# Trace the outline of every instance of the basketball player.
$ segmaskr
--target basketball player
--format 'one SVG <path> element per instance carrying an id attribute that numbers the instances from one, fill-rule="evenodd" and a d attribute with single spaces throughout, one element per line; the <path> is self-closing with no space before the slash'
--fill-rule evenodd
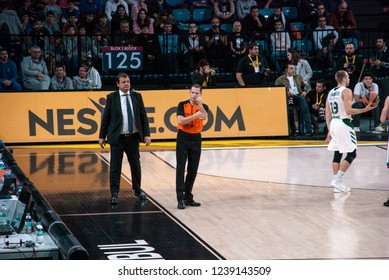
<path id="1" fill-rule="evenodd" d="M 326 122 L 328 129 L 326 141 L 329 142 L 328 150 L 334 151 L 332 166 L 334 177 L 330 185 L 334 188 L 334 192 L 349 192 L 351 189 L 342 183 L 342 178 L 344 174 L 350 166 L 352 162 L 356 157 L 357 139 L 351 120 L 351 115 L 360 114 L 375 109 L 371 106 L 371 102 L 364 108 L 352 108 L 353 92 L 347 87 L 350 81 L 348 73 L 343 70 L 339 70 L 335 75 L 337 86 L 330 91 L 326 103 Z M 346 157 L 342 161 L 342 155 L 346 152 Z"/>
<path id="2" fill-rule="evenodd" d="M 385 100 L 384 106 L 381 112 L 380 120 L 382 124 L 383 123 L 388 122 L 389 114 L 389 98 L 388 96 Z M 388 138 L 387 161 L 387 166 L 389 169 L 389 140 Z M 385 206 L 389 206 L 389 198 L 387 201 L 382 204 Z"/>

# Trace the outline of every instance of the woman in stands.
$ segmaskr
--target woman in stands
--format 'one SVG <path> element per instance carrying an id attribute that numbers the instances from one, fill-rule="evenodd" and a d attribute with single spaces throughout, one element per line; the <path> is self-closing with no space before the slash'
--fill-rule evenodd
<path id="1" fill-rule="evenodd" d="M 148 30 L 149 34 L 154 34 L 154 19 L 149 17 L 147 14 L 147 11 L 144 9 L 140 9 L 138 13 L 138 15 L 137 20 L 133 22 L 133 32 L 136 34 L 140 34 L 141 32 L 141 26 L 145 26 L 144 25 L 148 26 Z"/>
<path id="2" fill-rule="evenodd" d="M 311 67 L 308 61 L 302 58 L 301 57 L 299 53 L 295 50 L 294 49 L 290 49 L 287 54 L 287 58 L 288 62 L 291 62 L 294 66 L 295 64 L 295 73 L 301 76 L 305 85 L 306 85 L 307 89 L 307 91 L 309 91 L 313 88 L 311 88 L 310 79 L 312 78 L 313 72 Z"/>

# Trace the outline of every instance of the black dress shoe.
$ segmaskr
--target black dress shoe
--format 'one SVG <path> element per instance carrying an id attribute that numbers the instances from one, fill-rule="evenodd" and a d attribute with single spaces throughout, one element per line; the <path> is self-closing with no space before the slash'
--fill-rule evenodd
<path id="1" fill-rule="evenodd" d="M 185 205 L 190 206 L 198 207 L 202 205 L 201 204 L 200 202 L 197 202 L 193 200 L 186 200 L 185 203 Z"/>
<path id="2" fill-rule="evenodd" d="M 389 205 L 389 198 L 387 201 L 383 203 L 383 205 L 388 207 Z"/>
<path id="3" fill-rule="evenodd" d="M 148 199 L 145 193 L 141 190 L 134 190 L 134 194 L 140 198 L 142 200 L 146 200 Z"/>
<path id="4" fill-rule="evenodd" d="M 185 204 L 183 200 L 179 200 L 181 201 L 178 201 L 178 207 L 176 208 L 181 209 L 185 209 Z"/>
<path id="5" fill-rule="evenodd" d="M 118 195 L 117 193 L 113 193 L 111 197 L 110 204 L 112 205 L 116 205 L 118 202 Z"/>

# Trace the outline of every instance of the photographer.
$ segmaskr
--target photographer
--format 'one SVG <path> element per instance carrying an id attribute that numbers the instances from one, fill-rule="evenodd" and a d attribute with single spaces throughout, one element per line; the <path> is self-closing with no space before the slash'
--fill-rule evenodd
<path id="1" fill-rule="evenodd" d="M 319 123 L 325 122 L 325 106 L 328 93 L 326 87 L 326 83 L 324 79 L 319 79 L 316 83 L 316 87 L 308 92 L 306 98 L 308 103 L 311 119 L 315 134 L 320 133 Z"/>
<path id="2" fill-rule="evenodd" d="M 259 54 L 259 46 L 254 42 L 249 44 L 249 54 L 241 59 L 238 63 L 236 71 L 236 78 L 240 86 L 244 87 L 247 86 L 257 86 L 266 84 L 266 78 L 271 72 L 268 66 L 266 59 L 263 55 Z"/>
<path id="3" fill-rule="evenodd" d="M 349 86 L 352 90 L 358 81 L 359 76 L 362 68 L 363 63 L 361 58 L 356 55 L 355 51 L 355 47 L 353 42 L 347 42 L 345 46 L 345 55 L 341 56 L 337 62 L 336 71 L 343 70 L 344 70 L 349 74 L 350 82 Z"/>
<path id="4" fill-rule="evenodd" d="M 198 69 L 191 73 L 191 76 L 192 84 L 198 84 L 202 86 L 203 88 L 206 87 L 215 86 L 216 84 L 216 70 L 210 68 L 208 61 L 205 59 L 201 59 L 198 65 Z"/>

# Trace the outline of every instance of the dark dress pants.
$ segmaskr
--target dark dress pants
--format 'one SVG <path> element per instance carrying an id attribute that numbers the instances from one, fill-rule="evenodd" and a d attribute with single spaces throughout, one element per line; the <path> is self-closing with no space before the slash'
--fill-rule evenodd
<path id="1" fill-rule="evenodd" d="M 130 165 L 131 173 L 133 190 L 140 191 L 141 185 L 141 171 L 140 158 L 139 147 L 140 137 L 138 132 L 126 137 L 123 135 L 120 136 L 119 145 L 111 145 L 110 150 L 111 150 L 110 171 L 110 187 L 111 193 L 119 193 L 120 189 L 120 183 L 122 165 L 123 155 L 125 152 Z"/>
<path id="2" fill-rule="evenodd" d="M 176 185 L 177 201 L 184 200 L 193 201 L 193 196 L 192 191 L 195 179 L 197 175 L 198 168 L 201 154 L 201 133 L 193 134 L 186 133 L 178 130 L 176 150 Z M 187 169 L 187 173 L 185 178 L 185 169 L 186 161 L 188 162 Z"/>

